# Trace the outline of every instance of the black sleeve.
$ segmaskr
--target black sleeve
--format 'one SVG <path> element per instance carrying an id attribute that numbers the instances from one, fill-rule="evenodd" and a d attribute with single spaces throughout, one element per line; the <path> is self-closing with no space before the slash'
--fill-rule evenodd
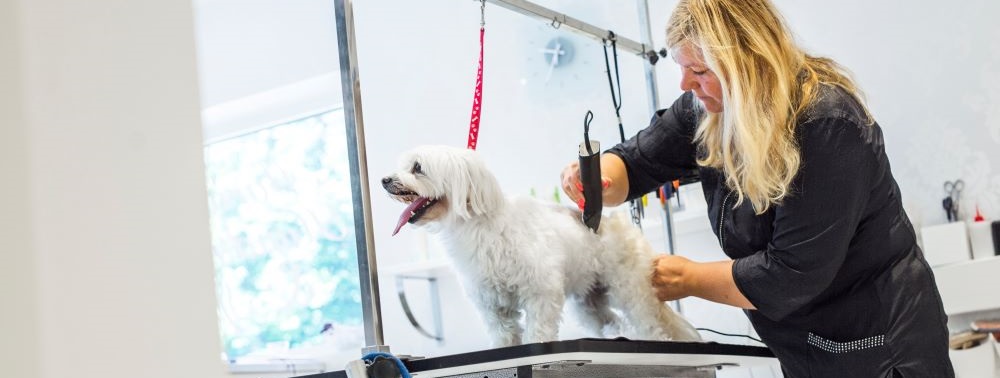
<path id="1" fill-rule="evenodd" d="M 863 137 L 860 127 L 852 122 L 837 118 L 824 118 L 800 125 L 798 129 L 802 164 L 791 185 L 792 193 L 776 206 L 772 238 L 767 248 L 752 255 L 735 260 L 732 272 L 738 288 L 763 315 L 776 322 L 810 302 L 828 288 L 844 262 L 848 250 L 868 203 L 877 156 Z"/>
<path id="2" fill-rule="evenodd" d="M 618 156 L 625 162 L 629 184 L 629 191 L 627 199 L 633 199 L 651 191 L 664 183 L 697 174 L 696 149 L 693 139 L 699 116 L 692 93 L 688 92 L 681 96 L 668 108 L 656 112 L 649 126 L 628 140 L 611 148 L 607 152 Z"/>

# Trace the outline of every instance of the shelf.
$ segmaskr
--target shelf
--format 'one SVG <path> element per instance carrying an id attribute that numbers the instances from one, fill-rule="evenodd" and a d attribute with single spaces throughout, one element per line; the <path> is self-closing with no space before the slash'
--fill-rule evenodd
<path id="1" fill-rule="evenodd" d="M 995 309 L 1000 309 L 1000 273 L 1000 256 L 990 258 L 973 260 L 940 266 L 933 268 L 938 288 L 944 303 L 945 312 L 950 315 Z"/>
<path id="2" fill-rule="evenodd" d="M 425 260 L 404 264 L 396 264 L 379 268 L 379 274 L 398 275 L 429 275 L 433 273 L 437 273 L 451 269 L 451 265 L 450 261 L 444 258 L 439 258 L 435 259 Z"/>
<path id="3" fill-rule="evenodd" d="M 250 374 L 273 373 L 294 373 L 322 372 L 326 371 L 326 365 L 322 361 L 309 359 L 275 359 L 266 361 L 247 362 L 243 363 L 239 362 L 233 362 L 228 365 L 229 374 Z"/>

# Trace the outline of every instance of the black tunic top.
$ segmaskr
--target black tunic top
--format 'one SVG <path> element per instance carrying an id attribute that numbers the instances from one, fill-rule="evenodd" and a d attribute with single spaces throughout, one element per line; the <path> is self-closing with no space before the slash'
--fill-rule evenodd
<path id="1" fill-rule="evenodd" d="M 709 219 L 725 254 L 734 259 L 733 274 L 737 287 L 757 309 L 745 311 L 759 335 L 778 358 L 787 377 L 954 377 L 949 357 L 947 321 L 932 273 L 915 241 L 914 231 L 901 205 L 899 189 L 891 173 L 879 125 L 868 125 L 863 108 L 853 97 L 837 87 L 822 88 L 819 98 L 800 118 L 795 132 L 801 155 L 801 167 L 792 183 L 789 197 L 757 216 L 749 200 L 734 208 L 737 195 L 727 188 L 722 171 L 696 165 L 698 150 L 692 137 L 702 114 L 690 92 L 683 95 L 669 108 L 657 112 L 648 128 L 608 151 L 621 157 L 627 167 L 630 200 L 667 182 L 682 178 L 699 177 L 707 201 Z"/>

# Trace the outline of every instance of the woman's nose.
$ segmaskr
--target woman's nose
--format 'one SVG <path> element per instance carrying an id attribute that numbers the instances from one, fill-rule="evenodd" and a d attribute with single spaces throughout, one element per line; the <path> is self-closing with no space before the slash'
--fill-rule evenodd
<path id="1" fill-rule="evenodd" d="M 691 73 L 686 69 L 682 71 L 680 83 L 680 89 L 685 92 L 693 90 L 697 85 L 697 81 L 693 78 Z"/>

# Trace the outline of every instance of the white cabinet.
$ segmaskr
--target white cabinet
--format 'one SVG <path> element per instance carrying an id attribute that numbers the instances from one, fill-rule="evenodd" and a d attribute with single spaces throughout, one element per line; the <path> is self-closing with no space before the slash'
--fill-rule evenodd
<path id="1" fill-rule="evenodd" d="M 934 268 L 935 277 L 939 291 L 942 296 L 946 313 L 950 315 L 1000 309 L 1000 257 L 973 260 L 941 266 Z"/>
<path id="2" fill-rule="evenodd" d="M 1000 257 L 965 261 L 933 268 L 937 285 L 943 301 L 945 311 L 949 317 L 949 325 L 953 331 L 968 328 L 971 321 L 981 314 L 993 311 L 1000 312 L 1000 274 Z M 949 351 L 958 378 L 978 378 L 991 376 L 986 372 L 993 371 L 993 377 L 1000 378 L 1000 352 L 995 349 L 995 342 L 990 342 L 968 350 Z"/>

